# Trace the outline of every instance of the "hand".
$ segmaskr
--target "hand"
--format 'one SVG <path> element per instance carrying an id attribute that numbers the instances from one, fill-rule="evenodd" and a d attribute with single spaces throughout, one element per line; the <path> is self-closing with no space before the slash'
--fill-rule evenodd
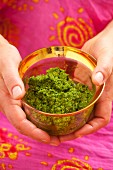
<path id="1" fill-rule="evenodd" d="M 59 144 L 59 139 L 56 137 L 51 137 L 45 132 L 40 129 L 39 130 L 36 126 L 26 119 L 26 116 L 24 112 L 21 108 L 21 100 L 20 100 L 24 95 L 25 94 L 24 85 L 22 81 L 19 76 L 18 69 L 19 64 L 21 60 L 21 57 L 18 51 L 15 47 L 11 45 L 1 36 L 0 37 L 0 111 L 3 112 L 8 119 L 15 128 L 21 133 L 34 139 L 38 141 L 40 141 L 57 145 Z"/>
<path id="2" fill-rule="evenodd" d="M 95 107 L 93 114 L 93 118 L 79 130 L 71 134 L 65 136 L 61 136 L 60 139 L 61 142 L 74 139 L 80 137 L 90 134 L 91 134 L 95 132 L 101 128 L 105 126 L 109 123 L 111 115 L 112 110 L 113 90 L 113 45 L 113 22 L 111 22 L 103 31 L 96 36 L 85 43 L 82 49 L 83 51 L 87 52 L 93 56 L 97 59 L 97 66 L 94 71 L 92 76 L 92 80 L 94 84 L 99 85 L 104 84 L 102 83 L 106 82 L 105 88 L 103 93 L 102 95 L 96 104 Z"/>

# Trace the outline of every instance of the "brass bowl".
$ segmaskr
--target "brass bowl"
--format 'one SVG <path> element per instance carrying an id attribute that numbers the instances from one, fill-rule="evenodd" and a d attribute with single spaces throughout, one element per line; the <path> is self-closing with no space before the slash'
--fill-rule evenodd
<path id="1" fill-rule="evenodd" d="M 73 132 L 85 125 L 89 118 L 92 112 L 94 105 L 101 95 L 104 89 L 105 84 L 100 86 L 96 86 L 92 83 L 91 79 L 92 73 L 96 65 L 96 60 L 90 55 L 78 49 L 72 47 L 62 46 L 52 46 L 52 47 L 40 49 L 36 51 L 24 58 L 20 64 L 19 69 L 19 73 L 25 85 L 25 89 L 27 90 L 28 88 L 28 81 L 29 77 L 38 75 L 43 74 L 45 74 L 47 69 L 51 68 L 58 67 L 67 71 L 65 72 L 68 73 L 73 81 L 76 81 L 86 85 L 92 90 L 92 89 L 95 91 L 92 99 L 89 105 L 86 107 L 78 111 L 71 113 L 61 114 L 47 113 L 37 110 L 29 105 L 23 100 L 22 101 L 23 108 L 27 116 L 27 118 L 39 128 L 47 132 L 51 135 L 65 135 Z"/>

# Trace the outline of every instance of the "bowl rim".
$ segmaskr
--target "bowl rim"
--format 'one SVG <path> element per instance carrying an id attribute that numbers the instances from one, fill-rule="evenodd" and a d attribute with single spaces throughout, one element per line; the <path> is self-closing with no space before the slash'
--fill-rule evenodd
<path id="1" fill-rule="evenodd" d="M 42 114 L 47 116 L 62 117 L 69 116 L 73 116 L 79 114 L 80 114 L 80 113 L 85 111 L 91 107 L 95 106 L 94 105 L 100 97 L 101 96 L 103 92 L 105 87 L 105 83 L 104 82 L 101 86 L 100 84 L 100 88 L 99 93 L 94 101 L 92 102 L 88 105 L 82 109 L 79 110 L 74 112 L 68 113 L 59 114 L 57 113 L 50 113 L 44 112 L 40 110 L 38 110 L 35 108 L 31 106 L 24 101 L 24 99 L 21 99 L 22 103 L 22 105 L 24 105 L 28 107 L 33 110 L 39 114 Z M 23 63 L 25 63 L 26 60 L 31 57 L 32 54 L 38 51 L 39 52 L 48 48 L 60 48 L 58 47 L 62 48 L 66 48 L 69 49 L 67 48 L 71 49 L 70 48 L 77 51 L 82 53 L 86 55 L 88 55 L 89 59 L 93 60 L 95 64 L 96 62 L 97 64 L 97 60 L 90 54 L 80 49 L 74 47 L 68 46 L 63 46 L 57 45 L 59 46 L 50 46 L 46 48 L 46 47 L 38 49 L 34 51 L 28 55 L 21 61 L 19 65 L 19 69 L 17 70 L 20 70 Z"/>

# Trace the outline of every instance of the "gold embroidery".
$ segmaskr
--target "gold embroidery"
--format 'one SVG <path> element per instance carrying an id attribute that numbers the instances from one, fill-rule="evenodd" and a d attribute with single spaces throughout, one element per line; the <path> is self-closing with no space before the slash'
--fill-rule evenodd
<path id="1" fill-rule="evenodd" d="M 91 39 L 93 36 L 94 36 L 92 28 L 83 20 L 85 19 L 80 18 L 78 19 L 81 24 L 83 24 L 83 26 L 85 26 L 90 36 Z"/>
<path id="2" fill-rule="evenodd" d="M 51 170 L 57 170 L 59 166 L 62 166 L 62 170 L 68 169 L 69 168 L 71 170 L 71 169 L 76 170 L 82 169 L 85 170 L 93 170 L 91 166 L 87 163 L 80 160 L 76 158 L 73 159 L 75 160 L 58 160 L 56 164 L 54 164 Z"/>
<path id="3" fill-rule="evenodd" d="M 18 6 L 18 1 L 16 0 L 2 0 L 3 2 L 4 3 L 11 8 L 15 10 L 21 11 L 32 10 L 35 8 L 29 3 L 31 2 L 25 3 L 23 2 L 19 3 L 19 4 Z M 29 0 L 34 3 L 38 3 L 40 1 L 38 0 Z"/>
<path id="4" fill-rule="evenodd" d="M 48 163 L 44 161 L 40 162 L 42 165 L 48 166 Z"/>
<path id="5" fill-rule="evenodd" d="M 53 13 L 54 18 L 56 19 L 60 18 L 59 17 L 57 13 Z"/>
<path id="6" fill-rule="evenodd" d="M 13 169 L 13 167 L 10 163 L 7 167 L 5 163 L 0 163 L 0 170 L 1 170 Z"/>
<path id="7" fill-rule="evenodd" d="M 84 9 L 82 7 L 78 9 L 78 13 L 80 13 L 84 12 Z"/>
<path id="8" fill-rule="evenodd" d="M 22 11 L 22 6 L 18 6 L 20 7 L 17 7 L 18 11 Z"/>
<path id="9" fill-rule="evenodd" d="M 10 163 L 8 166 L 9 169 L 13 169 L 13 167 Z"/>
<path id="10" fill-rule="evenodd" d="M 49 41 L 51 41 L 55 40 L 56 37 L 54 35 L 49 37 Z"/>
<path id="11" fill-rule="evenodd" d="M 33 2 L 38 3 L 40 1 L 38 0 L 32 0 Z"/>
<path id="12" fill-rule="evenodd" d="M 14 136 L 14 139 L 18 139 L 18 136 Z"/>
<path id="13" fill-rule="evenodd" d="M 7 143 L 3 143 L 3 145 L 2 143 L 0 147 L 3 152 L 5 151 L 9 151 L 11 147 L 11 144 Z"/>
<path id="14" fill-rule="evenodd" d="M 45 2 L 49 2 L 49 0 L 45 0 Z"/>
<path id="15" fill-rule="evenodd" d="M 18 153 L 16 152 L 8 152 L 8 157 L 12 160 L 16 160 L 18 156 Z"/>
<path id="16" fill-rule="evenodd" d="M 0 150 L 0 159 L 6 158 L 5 157 L 5 153 L 4 152 Z"/>
<path id="17" fill-rule="evenodd" d="M 56 29 L 54 27 L 50 26 L 50 30 L 54 31 Z"/>
<path id="18" fill-rule="evenodd" d="M 23 4 L 23 10 L 26 11 L 28 7 L 28 4 Z"/>
<path id="19" fill-rule="evenodd" d="M 6 170 L 6 165 L 3 163 L 1 163 L 2 170 Z"/>
<path id="20" fill-rule="evenodd" d="M 9 132 L 8 137 L 12 137 L 13 135 L 14 134 L 10 133 Z"/>
<path id="21" fill-rule="evenodd" d="M 17 151 L 21 151 L 30 150 L 30 147 L 25 147 L 25 145 L 23 144 L 17 144 L 16 147 Z"/>
<path id="22" fill-rule="evenodd" d="M 53 155 L 50 153 L 48 153 L 48 157 L 52 157 Z"/>
<path id="23" fill-rule="evenodd" d="M 69 150 L 69 153 L 73 153 L 74 152 L 74 148 L 69 148 L 68 152 Z"/>
<path id="24" fill-rule="evenodd" d="M 31 156 L 31 154 L 29 153 L 25 153 L 26 156 Z"/>
<path id="25" fill-rule="evenodd" d="M 32 148 L 26 145 L 25 146 L 25 142 L 27 144 L 23 139 L 19 139 L 19 137 L 11 133 L 7 133 L 9 132 L 3 130 L 2 128 L 1 130 L 1 135 L 2 133 L 0 140 L 3 142 L 0 145 L 0 159 L 5 159 L 7 157 L 12 160 L 16 160 L 18 158 L 19 154 L 19 152 L 25 152 L 23 153 L 27 156 L 30 156 L 31 155 L 28 151 Z M 13 143 L 10 142 L 10 139 L 12 142 L 11 138 L 13 139 Z M 21 141 L 21 143 L 17 143 L 19 142 Z M 4 137 L 5 135 L 5 139 Z M 15 145 L 14 143 L 15 141 Z"/>
<path id="26" fill-rule="evenodd" d="M 33 6 L 29 6 L 29 9 L 32 10 L 35 8 Z"/>
<path id="27" fill-rule="evenodd" d="M 64 29 L 64 39 L 65 43 L 69 46 L 72 45 L 70 46 L 75 46 L 75 43 L 73 43 L 73 38 L 75 38 L 75 39 L 79 36 L 77 35 L 76 35 L 76 31 L 79 35 L 81 40 L 80 41 L 77 45 L 76 43 L 76 47 L 82 46 L 82 45 L 84 41 L 84 37 L 79 28 L 74 26 L 75 25 L 68 25 L 70 26 L 66 26 Z M 73 29 L 74 32 L 75 30 L 75 33 L 70 34 L 69 39 L 69 43 L 66 35 L 68 35 L 68 31 L 69 29 Z"/>
<path id="28" fill-rule="evenodd" d="M 62 7 L 60 7 L 60 10 L 63 14 L 64 12 L 64 8 Z"/>
<path id="29" fill-rule="evenodd" d="M 73 46 L 74 47 L 81 48 L 86 41 L 94 36 L 93 33 L 93 31 L 91 27 L 81 18 L 80 18 L 77 20 L 73 19 L 75 18 L 70 17 L 66 17 L 66 19 L 61 21 L 57 24 L 57 28 L 58 40 L 59 40 L 61 45 Z M 49 38 L 49 41 L 53 41 L 56 40 L 55 36 L 51 35 Z"/>
<path id="30" fill-rule="evenodd" d="M 89 160 L 89 156 L 87 154 L 84 158 L 86 161 Z"/>

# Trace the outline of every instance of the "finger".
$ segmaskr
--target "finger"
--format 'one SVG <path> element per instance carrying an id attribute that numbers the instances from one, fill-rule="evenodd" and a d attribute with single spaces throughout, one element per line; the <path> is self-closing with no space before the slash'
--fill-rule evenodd
<path id="1" fill-rule="evenodd" d="M 112 102 L 108 101 L 104 101 L 104 102 L 101 103 L 101 102 L 96 105 L 95 112 L 95 117 L 81 128 L 81 129 L 76 132 L 75 132 L 74 136 L 75 134 L 75 138 L 81 136 L 83 136 L 94 133 L 95 132 L 101 128 L 105 126 L 109 123 L 111 115 L 112 109 Z"/>
<path id="2" fill-rule="evenodd" d="M 8 119 L 15 128 L 22 134 L 30 137 L 38 141 L 49 143 L 50 141 L 50 137 L 47 133 L 42 130 L 38 128 L 28 120 L 27 121 L 26 116 L 24 112 L 18 105 L 13 105 L 15 106 L 8 105 L 8 109 L 7 106 L 4 108 L 5 115 L 6 115 Z"/>
<path id="3" fill-rule="evenodd" d="M 18 71 L 18 67 L 21 60 L 20 54 L 19 53 L 16 48 L 10 45 L 7 46 L 9 47 L 3 48 L 1 50 L 1 54 L 0 54 L 4 60 L 1 59 L 0 70 L 6 86 L 10 94 L 14 99 L 18 99 L 22 98 L 25 93 L 24 86 L 24 85 L 19 75 Z"/>
<path id="4" fill-rule="evenodd" d="M 55 146 L 58 146 L 60 143 L 59 138 L 55 136 L 51 136 L 51 137 L 44 131 L 38 128 L 28 120 L 27 121 L 26 116 L 25 114 L 21 108 L 19 106 L 15 106 L 15 108 L 17 107 L 17 109 L 14 109 L 12 108 L 8 110 L 10 111 L 12 110 L 12 112 L 8 112 L 6 114 L 7 117 L 11 123 L 20 133 L 29 137 L 40 142 L 41 142 Z"/>
<path id="5" fill-rule="evenodd" d="M 26 116 L 24 112 L 21 108 L 21 101 L 19 100 L 15 100 L 11 98 L 9 93 L 7 89 L 6 88 L 6 87 L 2 78 L 0 78 L 0 108 L 2 108 L 3 113 L 4 113 L 13 126 L 21 133 L 30 137 L 39 141 L 45 141 L 49 142 L 50 140 L 50 139 L 49 135 L 45 132 L 40 130 L 41 129 L 36 128 L 36 126 L 26 119 Z"/>
<path id="6" fill-rule="evenodd" d="M 70 133 L 72 134 L 64 135 L 59 137 L 61 143 L 64 142 L 72 140 L 76 139 L 75 138 L 75 137 L 74 133 Z"/>
<path id="7" fill-rule="evenodd" d="M 51 136 L 50 141 L 50 145 L 57 146 L 60 144 L 60 141 L 58 137 L 56 136 Z"/>

